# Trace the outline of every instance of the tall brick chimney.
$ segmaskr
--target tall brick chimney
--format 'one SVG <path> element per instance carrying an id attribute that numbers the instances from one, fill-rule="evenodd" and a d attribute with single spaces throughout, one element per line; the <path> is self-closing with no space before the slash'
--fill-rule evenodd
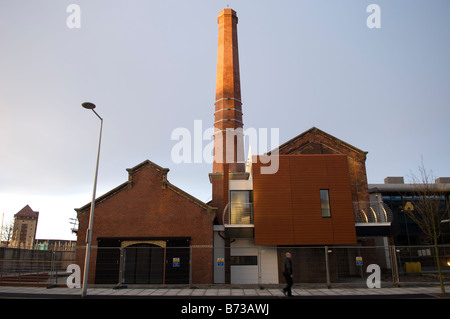
<path id="1" fill-rule="evenodd" d="M 214 137 L 214 154 L 213 173 L 236 172 L 245 172 L 245 164 L 243 140 L 243 131 L 242 108 L 240 82 L 239 68 L 238 45 L 237 27 L 238 19 L 235 11 L 231 9 L 224 9 L 219 13 L 218 22 L 219 26 L 218 35 L 217 71 L 216 80 L 215 120 L 214 125 L 215 130 Z"/>
<path id="2" fill-rule="evenodd" d="M 217 62 L 216 91 L 214 131 L 214 151 L 213 172 L 209 174 L 212 185 L 212 198 L 211 205 L 218 208 L 216 217 L 219 224 L 222 224 L 223 211 L 229 200 L 229 189 L 228 185 L 229 179 L 235 179 L 246 174 L 245 169 L 244 146 L 242 111 L 239 68 L 237 27 L 238 19 L 235 11 L 227 8 L 220 11 L 218 18 L 218 45 Z"/>

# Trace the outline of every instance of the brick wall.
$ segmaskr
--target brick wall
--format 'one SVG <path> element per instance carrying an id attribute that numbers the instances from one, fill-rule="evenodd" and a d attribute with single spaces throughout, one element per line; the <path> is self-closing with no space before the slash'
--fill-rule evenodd
<path id="1" fill-rule="evenodd" d="M 191 237 L 190 246 L 213 246 L 213 230 L 212 223 L 215 216 L 214 209 L 167 182 L 167 175 L 168 169 L 164 169 L 149 161 L 146 161 L 129 170 L 129 181 L 96 199 L 93 232 L 93 245 L 97 246 L 97 238 L 145 238 L 168 237 Z M 205 249 L 196 254 L 196 259 L 201 261 L 202 265 L 196 265 L 193 269 L 192 277 L 193 283 L 212 283 L 212 254 L 210 249 Z M 77 262 L 83 270 L 84 266 L 86 232 L 89 220 L 90 204 L 77 210 L 79 222 Z M 91 255 L 91 259 L 89 275 L 89 283 L 95 283 L 95 270 L 96 252 L 93 248 Z"/>

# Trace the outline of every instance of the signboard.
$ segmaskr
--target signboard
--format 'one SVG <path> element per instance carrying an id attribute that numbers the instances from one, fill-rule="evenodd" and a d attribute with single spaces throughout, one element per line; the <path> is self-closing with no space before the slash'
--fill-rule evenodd
<path id="1" fill-rule="evenodd" d="M 412 203 L 409 201 L 405 204 L 404 209 L 406 211 L 414 211 L 414 207 Z"/>
<path id="2" fill-rule="evenodd" d="M 356 266 L 363 266 L 363 262 L 362 257 L 356 257 Z"/>
<path id="3" fill-rule="evenodd" d="M 173 267 L 180 267 L 180 258 L 178 257 L 174 257 L 173 260 Z"/>
<path id="4" fill-rule="evenodd" d="M 220 267 L 224 267 L 224 258 L 217 258 L 217 266 Z"/>

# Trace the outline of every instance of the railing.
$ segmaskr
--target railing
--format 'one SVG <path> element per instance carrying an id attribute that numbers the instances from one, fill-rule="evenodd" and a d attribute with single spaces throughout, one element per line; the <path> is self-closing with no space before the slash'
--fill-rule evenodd
<path id="1" fill-rule="evenodd" d="M 65 283 L 65 280 L 68 275 L 67 266 L 75 263 L 75 250 L 71 251 L 36 250 L 4 247 L 0 247 L 0 285 L 5 284 L 20 283 L 47 285 L 48 286 L 59 283 Z"/>
<path id="2" fill-rule="evenodd" d="M 393 215 L 391 210 L 386 204 L 382 202 L 373 201 L 371 202 L 353 202 L 354 212 L 355 224 L 384 224 L 392 222 Z"/>
<path id="3" fill-rule="evenodd" d="M 391 210 L 385 203 L 373 201 L 373 202 L 353 202 L 355 224 L 390 224 L 392 221 L 393 215 Z M 253 203 L 228 203 L 225 207 L 223 214 L 223 224 L 229 226 L 250 225 L 254 225 L 254 220 Z"/>
<path id="4" fill-rule="evenodd" d="M 223 225 L 232 225 L 236 226 L 241 225 L 254 225 L 253 212 L 253 203 L 228 203 L 225 207 L 223 215 Z"/>
<path id="5" fill-rule="evenodd" d="M 92 273 L 99 288 L 106 285 L 129 284 L 153 285 L 160 282 L 166 289 L 168 284 L 199 284 L 214 284 L 213 268 L 231 267 L 231 280 L 237 283 L 256 284 L 284 284 L 283 265 L 278 265 L 278 260 L 284 260 L 286 251 L 291 253 L 294 268 L 295 284 L 310 283 L 318 283 L 337 288 L 341 285 L 355 287 L 367 288 L 367 278 L 373 274 L 368 269 L 369 264 L 377 264 L 381 269 L 381 288 L 387 288 L 403 283 L 418 285 L 439 285 L 435 245 L 411 246 L 363 246 L 359 245 L 341 246 L 248 246 L 244 244 L 231 247 L 196 246 L 180 247 L 93 247 L 95 259 L 90 261 L 96 265 L 97 271 Z M 14 285 L 18 284 L 67 287 L 68 265 L 77 263 L 74 257 L 75 252 L 47 252 L 2 248 L 0 252 L 0 285 Z M 450 245 L 439 245 L 438 255 L 446 286 L 450 284 Z M 254 265 L 242 264 L 231 257 L 240 255 L 244 250 L 247 256 L 256 256 Z M 165 254 L 154 254 L 155 249 L 165 251 Z M 85 247 L 78 247 L 83 257 Z M 420 266 L 411 269 L 412 264 Z M 228 260 L 225 256 L 231 256 Z"/>

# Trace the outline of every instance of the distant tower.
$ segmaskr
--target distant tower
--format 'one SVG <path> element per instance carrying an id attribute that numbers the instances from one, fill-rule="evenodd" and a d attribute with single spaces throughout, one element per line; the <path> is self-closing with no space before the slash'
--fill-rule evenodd
<path id="1" fill-rule="evenodd" d="M 218 18 L 218 45 L 217 62 L 216 91 L 214 131 L 214 152 L 213 171 L 210 175 L 210 180 L 212 184 L 212 200 L 211 205 L 218 208 L 216 217 L 219 224 L 222 223 L 223 210 L 228 202 L 228 185 L 229 179 L 241 179 L 248 175 L 245 171 L 243 124 L 241 93 L 239 67 L 237 27 L 238 19 L 235 11 L 227 8 L 220 11 Z"/>
<path id="2" fill-rule="evenodd" d="M 39 212 L 34 211 L 27 205 L 14 215 L 14 224 L 12 240 L 9 246 L 12 247 L 31 249 L 34 247 Z"/>

